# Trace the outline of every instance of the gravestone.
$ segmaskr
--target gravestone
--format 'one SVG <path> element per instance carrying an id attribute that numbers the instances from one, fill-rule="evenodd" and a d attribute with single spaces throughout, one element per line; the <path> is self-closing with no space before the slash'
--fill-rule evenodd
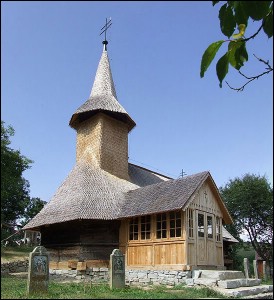
<path id="1" fill-rule="evenodd" d="M 244 268 L 245 276 L 248 280 L 249 276 L 249 262 L 247 258 L 244 258 Z"/>
<path id="2" fill-rule="evenodd" d="M 255 279 L 258 279 L 258 269 L 257 260 L 253 260 L 254 274 Z"/>
<path id="3" fill-rule="evenodd" d="M 263 279 L 266 280 L 267 280 L 267 276 L 266 265 L 266 261 L 263 261 Z"/>
<path id="4" fill-rule="evenodd" d="M 27 290 L 27 294 L 29 295 L 37 293 L 47 293 L 48 291 L 49 275 L 49 255 L 46 249 L 42 246 L 38 246 L 30 253 L 29 258 L 29 266 L 28 275 Z"/>
<path id="5" fill-rule="evenodd" d="M 123 253 L 118 249 L 114 249 L 111 254 L 110 257 L 110 287 L 111 289 L 116 288 L 124 288 L 125 286 L 125 259 Z"/>

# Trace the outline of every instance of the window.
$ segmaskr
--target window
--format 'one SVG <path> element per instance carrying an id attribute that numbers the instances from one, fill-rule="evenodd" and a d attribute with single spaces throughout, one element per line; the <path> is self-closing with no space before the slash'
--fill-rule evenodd
<path id="1" fill-rule="evenodd" d="M 180 211 L 158 214 L 155 217 L 155 221 L 156 239 L 177 238 L 182 236 L 182 212 Z M 152 216 L 148 215 L 146 216 L 137 217 L 130 219 L 129 224 L 129 240 L 134 241 L 147 240 L 152 238 Z"/>
<path id="2" fill-rule="evenodd" d="M 138 240 L 138 218 L 133 218 L 130 222 L 129 235 L 129 239 L 132 240 Z"/>
<path id="3" fill-rule="evenodd" d="M 213 221 L 212 216 L 208 215 L 207 216 L 207 234 L 208 238 L 213 238 Z"/>
<path id="4" fill-rule="evenodd" d="M 181 237 L 181 213 L 180 211 L 178 212 L 171 212 L 169 216 L 170 216 L 170 237 Z"/>
<path id="5" fill-rule="evenodd" d="M 163 238 L 167 238 L 167 219 L 166 214 L 160 214 L 156 215 L 156 238 L 159 239 Z"/>
<path id="6" fill-rule="evenodd" d="M 198 213 L 198 237 L 204 237 L 204 214 L 202 214 Z"/>
<path id="7" fill-rule="evenodd" d="M 141 219 L 141 239 L 150 239 L 150 234 L 151 222 L 150 224 L 151 217 L 149 216 L 143 216 L 139 219 Z"/>
<path id="8" fill-rule="evenodd" d="M 217 217 L 216 218 L 216 239 L 217 241 L 221 241 L 221 218 Z"/>
<path id="9" fill-rule="evenodd" d="M 189 238 L 193 238 L 194 236 L 194 230 L 193 232 L 194 228 L 193 230 L 194 226 L 193 211 L 194 210 L 190 209 L 188 211 L 188 234 Z"/>
<path id="10" fill-rule="evenodd" d="M 140 234 L 140 239 L 144 240 L 146 239 L 150 239 L 151 237 L 151 217 L 149 216 L 143 216 L 141 217 L 137 217 L 130 220 L 129 227 L 129 240 L 139 240 L 139 236 Z"/>

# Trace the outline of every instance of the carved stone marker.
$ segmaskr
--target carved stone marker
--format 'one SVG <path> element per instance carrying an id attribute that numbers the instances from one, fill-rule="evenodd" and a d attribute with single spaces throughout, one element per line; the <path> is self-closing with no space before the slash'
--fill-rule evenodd
<path id="1" fill-rule="evenodd" d="M 110 287 L 111 289 L 116 288 L 124 288 L 125 286 L 125 259 L 123 253 L 118 249 L 114 249 L 111 255 L 110 256 Z"/>
<path id="2" fill-rule="evenodd" d="M 249 262 L 247 258 L 244 258 L 244 268 L 245 276 L 248 280 L 249 276 Z"/>
<path id="3" fill-rule="evenodd" d="M 254 274 L 255 279 L 258 279 L 258 269 L 257 260 L 253 260 Z"/>
<path id="4" fill-rule="evenodd" d="M 37 293 L 47 293 L 48 291 L 49 275 L 49 255 L 46 249 L 42 246 L 38 246 L 30 253 L 29 258 L 29 266 L 28 275 L 27 290 L 27 294 L 29 295 Z"/>
<path id="5" fill-rule="evenodd" d="M 263 261 L 263 279 L 266 280 L 267 278 L 266 265 L 266 261 Z"/>

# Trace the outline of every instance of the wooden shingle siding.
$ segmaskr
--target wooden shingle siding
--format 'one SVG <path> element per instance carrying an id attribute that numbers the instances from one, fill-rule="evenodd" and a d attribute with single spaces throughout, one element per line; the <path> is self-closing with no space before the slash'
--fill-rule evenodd
<path id="1" fill-rule="evenodd" d="M 96 166 L 110 173 L 111 174 L 123 179 L 129 180 L 128 171 L 128 132 L 127 125 L 110 117 L 103 113 L 99 113 L 91 119 L 86 120 L 78 126 L 77 133 L 76 156 L 76 161 Z"/>

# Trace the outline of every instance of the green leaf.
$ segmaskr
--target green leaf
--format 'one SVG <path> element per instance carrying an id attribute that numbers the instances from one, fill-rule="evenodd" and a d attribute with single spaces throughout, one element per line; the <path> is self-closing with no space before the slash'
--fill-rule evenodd
<path id="1" fill-rule="evenodd" d="M 270 5 L 272 1 L 241 1 L 247 13 L 253 20 L 257 20 L 257 21 L 262 19 L 268 14 Z"/>
<path id="2" fill-rule="evenodd" d="M 231 41 L 228 46 L 228 58 L 229 62 L 234 68 L 238 69 L 239 66 L 237 61 L 235 57 L 235 53 L 237 49 L 241 46 L 242 42 L 242 41 L 237 40 L 239 41 Z"/>
<path id="3" fill-rule="evenodd" d="M 247 26 L 249 17 L 242 2 L 243 1 L 235 1 L 234 6 L 235 20 L 238 25 L 241 24 L 245 24 Z"/>
<path id="4" fill-rule="evenodd" d="M 220 1 L 212 1 L 212 4 L 213 6 L 219 2 Z"/>
<path id="5" fill-rule="evenodd" d="M 239 70 L 244 64 L 244 62 L 248 60 L 248 55 L 245 46 L 245 42 L 241 40 L 236 40 L 238 41 L 231 41 L 228 46 L 228 58 L 229 62 L 235 69 Z"/>
<path id="6" fill-rule="evenodd" d="M 204 77 L 204 74 L 214 58 L 217 52 L 223 43 L 224 42 L 223 40 L 212 43 L 207 49 L 206 49 L 202 57 L 201 65 L 200 70 L 200 76 L 201 78 Z"/>
<path id="7" fill-rule="evenodd" d="M 241 43 L 240 47 L 237 48 L 235 52 L 235 59 L 237 63 L 237 67 L 239 68 L 235 68 L 238 70 L 243 66 L 246 61 L 248 61 L 248 55 L 245 45 L 246 43 L 244 42 L 242 43 Z"/>
<path id="8" fill-rule="evenodd" d="M 235 19 L 233 13 L 232 8 L 226 4 L 225 4 L 220 8 L 219 13 L 220 25 L 222 33 L 229 38 L 233 33 L 235 29 L 236 25 Z"/>
<path id="9" fill-rule="evenodd" d="M 229 62 L 228 57 L 228 53 L 225 53 L 219 60 L 216 65 L 216 70 L 218 78 L 220 83 L 219 84 L 220 88 L 222 88 L 222 82 L 228 72 Z"/>
<path id="10" fill-rule="evenodd" d="M 239 39 L 243 37 L 245 32 L 246 26 L 245 24 L 239 24 L 238 28 L 239 32 L 239 33 L 234 34 L 233 33 L 232 38 L 237 39 Z"/>
<path id="11" fill-rule="evenodd" d="M 268 38 L 271 38 L 273 35 L 273 9 L 270 14 L 266 17 L 264 19 L 263 29 L 266 34 L 267 34 Z"/>

